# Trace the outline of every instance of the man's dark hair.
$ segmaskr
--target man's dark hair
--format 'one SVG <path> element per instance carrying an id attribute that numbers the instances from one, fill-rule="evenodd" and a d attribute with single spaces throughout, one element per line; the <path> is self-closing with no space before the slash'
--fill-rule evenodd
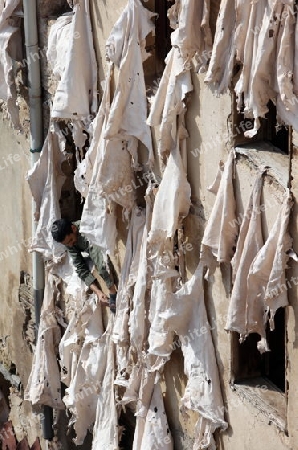
<path id="1" fill-rule="evenodd" d="M 57 242 L 63 242 L 67 235 L 71 234 L 73 232 L 72 227 L 72 222 L 67 219 L 61 219 L 54 221 L 51 230 L 52 235 L 53 239 Z"/>

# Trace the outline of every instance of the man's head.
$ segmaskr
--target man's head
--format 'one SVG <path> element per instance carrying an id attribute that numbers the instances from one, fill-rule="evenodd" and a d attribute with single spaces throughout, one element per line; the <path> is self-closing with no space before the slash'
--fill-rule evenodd
<path id="1" fill-rule="evenodd" d="M 52 236 L 55 241 L 63 244 L 64 245 L 71 247 L 77 242 L 78 230 L 76 226 L 71 223 L 72 222 L 67 219 L 61 219 L 54 221 L 51 230 Z"/>

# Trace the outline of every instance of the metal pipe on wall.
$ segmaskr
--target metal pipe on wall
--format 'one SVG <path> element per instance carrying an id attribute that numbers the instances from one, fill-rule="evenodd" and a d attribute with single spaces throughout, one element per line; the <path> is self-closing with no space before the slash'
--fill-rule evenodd
<path id="1" fill-rule="evenodd" d="M 26 57 L 28 69 L 29 95 L 30 123 L 30 128 L 31 162 L 32 166 L 38 161 L 43 144 L 42 98 L 41 95 L 41 84 L 40 55 L 38 43 L 37 12 L 37 0 L 23 0 L 24 16 L 24 26 L 26 53 Z M 43 257 L 38 253 L 34 251 L 32 255 L 33 277 L 33 286 L 35 310 L 36 322 L 36 329 L 38 330 L 40 319 L 40 315 L 44 294 L 45 279 Z M 46 440 L 53 440 L 53 410 L 45 405 L 43 419 L 43 433 Z M 34 200 L 32 206 L 32 233 L 35 234 L 37 223 L 35 218 L 36 206 Z"/>

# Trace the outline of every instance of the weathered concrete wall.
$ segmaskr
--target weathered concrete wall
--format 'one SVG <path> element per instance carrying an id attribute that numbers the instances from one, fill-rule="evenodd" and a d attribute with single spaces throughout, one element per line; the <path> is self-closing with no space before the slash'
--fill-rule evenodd
<path id="1" fill-rule="evenodd" d="M 2 319 L 0 325 L 0 336 L 4 337 L 8 335 L 6 349 L 14 364 L 18 360 L 18 370 L 20 375 L 27 377 L 30 367 L 21 366 L 24 362 L 19 360 L 19 355 L 25 350 L 22 335 L 22 331 L 24 319 L 22 308 L 18 300 L 18 291 L 20 283 L 20 271 L 31 272 L 31 260 L 28 250 L 31 234 L 31 195 L 25 181 L 25 173 L 29 167 L 28 156 L 28 142 L 21 136 L 16 136 L 14 132 L 2 116 L 0 121 L 1 145 L 0 167 L 1 175 L 0 205 L 2 210 L 1 229 L 1 255 L 0 259 L 1 277 L 0 291 Z"/>
<path id="2" fill-rule="evenodd" d="M 105 57 L 105 44 L 113 26 L 120 16 L 127 3 L 125 0 L 115 0 L 117 1 L 107 0 L 104 4 L 98 1 L 90 2 L 90 9 L 92 17 L 92 23 L 94 42 L 98 65 L 98 73 L 99 83 L 104 80 L 107 72 L 108 64 Z"/>
<path id="3" fill-rule="evenodd" d="M 0 175 L 1 183 L 0 196 L 1 220 L 0 231 L 1 235 L 0 268 L 1 279 L 0 286 L 1 311 L 0 328 L 1 350 L 1 370 L 8 369 L 12 374 L 16 374 L 21 380 L 20 389 L 14 388 L 10 398 L 11 410 L 10 415 L 18 441 L 27 435 L 31 446 L 40 434 L 39 417 L 31 414 L 32 409 L 28 402 L 22 402 L 23 390 L 26 385 L 31 370 L 32 358 L 32 352 L 30 345 L 34 337 L 34 327 L 31 307 L 32 301 L 30 283 L 31 265 L 31 256 L 28 252 L 31 236 L 31 197 L 25 175 L 30 166 L 30 159 L 29 144 L 25 137 L 15 132 L 1 113 L 0 120 Z M 22 281 L 22 291 L 18 290 Z"/>
<path id="4" fill-rule="evenodd" d="M 288 401 L 287 416 L 288 430 L 291 444 L 293 449 L 298 448 L 298 410 L 297 406 L 298 394 L 297 380 L 298 368 L 298 341 L 297 337 L 298 309 L 298 295 L 297 291 L 298 271 L 298 263 L 291 262 L 288 274 L 288 278 L 291 282 L 293 276 L 296 278 L 295 282 L 291 283 L 292 287 L 288 292 L 289 294 L 290 307 L 288 308 L 287 323 L 287 372 L 288 394 Z M 290 228 L 290 232 L 293 238 L 293 249 L 298 255 L 298 182 L 296 174 L 298 173 L 298 134 L 293 132 L 293 155 L 291 171 L 291 190 L 293 194 L 294 203 Z"/>
<path id="5" fill-rule="evenodd" d="M 20 272 L 31 273 L 31 258 L 28 254 L 27 248 L 31 234 L 31 196 L 23 176 L 30 165 L 28 158 L 29 144 L 23 136 L 18 135 L 0 118 L 0 175 L 1 179 L 0 206 L 3 213 L 0 227 L 1 237 L 0 265 L 1 275 L 0 291 L 1 305 L 0 335 L 1 343 L 1 360 L 8 369 L 15 365 L 17 374 L 25 387 L 31 369 L 32 353 L 24 336 L 28 336 L 28 310 L 19 302 Z M 232 390 L 230 385 L 233 354 L 231 336 L 224 329 L 231 287 L 229 266 L 221 265 L 206 288 L 206 303 L 209 317 L 216 325 L 212 330 L 229 428 L 225 433 L 217 436 L 217 448 L 224 450 L 262 450 L 266 448 L 281 450 L 297 448 L 298 433 L 297 390 L 296 384 L 298 368 L 296 328 L 297 306 L 297 290 L 294 286 L 289 291 L 291 305 L 288 309 L 287 355 L 288 359 L 287 377 L 289 385 L 287 416 L 288 437 L 275 426 L 269 418 L 238 391 Z M 192 210 L 185 222 L 185 236 L 194 248 L 186 254 L 188 277 L 194 272 L 199 260 L 200 243 L 206 221 L 210 215 L 215 198 L 207 189 L 214 179 L 220 159 L 225 161 L 230 147 L 232 102 L 229 94 L 217 98 L 203 83 L 204 76 L 191 71 L 194 90 L 189 99 L 186 123 L 189 134 L 187 144 L 188 178 L 192 188 Z M 192 449 L 196 414 L 192 413 L 186 418 L 180 412 L 179 403 L 186 387 L 186 379 L 183 373 L 183 360 L 181 351 L 176 349 L 164 370 L 164 399 L 170 427 L 175 441 L 175 450 Z M 97 56 L 100 82 L 104 80 L 107 68 L 105 57 L 105 43 L 113 26 L 126 5 L 126 0 L 104 1 L 98 0 L 90 3 L 93 25 L 94 39 Z M 21 401 L 22 392 L 16 390 L 12 397 L 12 410 L 11 415 L 19 441 L 27 433 L 31 444 L 40 432 L 37 417 L 32 417 L 30 405 Z M 239 156 L 237 163 L 237 176 L 235 182 L 238 213 L 243 212 L 249 197 L 256 174 L 256 168 L 245 157 Z M 280 203 L 284 189 L 270 178 L 266 177 L 262 201 L 265 205 Z M 264 237 L 267 237 L 276 217 L 277 208 L 267 207 L 263 215 Z M 298 251 L 297 230 L 297 211 L 295 206 L 292 218 L 291 231 L 294 238 L 294 250 Z M 152 77 L 157 66 L 153 56 L 146 63 L 146 73 Z M 297 173 L 298 139 L 294 151 L 293 173 Z M 297 276 L 297 267 L 291 262 L 292 270 L 287 277 Z M 298 196 L 298 184 L 293 180 L 293 189 L 296 200 Z M 145 3 L 150 9 L 154 9 L 154 0 Z M 119 259 L 123 259 L 124 248 L 121 244 Z"/>
<path id="6" fill-rule="evenodd" d="M 225 161 L 231 144 L 233 131 L 231 133 L 232 98 L 228 94 L 218 98 L 204 85 L 203 76 L 192 72 L 194 91 L 190 96 L 186 121 L 189 137 L 187 142 L 188 160 L 188 176 L 192 189 L 192 205 L 191 212 L 185 222 L 186 237 L 194 249 L 186 254 L 187 267 L 189 277 L 198 264 L 200 243 L 206 221 L 210 215 L 215 198 L 207 189 L 214 179 L 220 159 Z M 230 336 L 224 329 L 231 287 L 229 268 L 224 266 L 218 269 L 209 285 L 207 293 L 207 306 L 209 317 L 214 317 L 217 325 L 213 331 L 213 335 L 221 378 L 221 383 L 230 426 L 227 432 L 219 436 L 217 440 L 218 448 L 230 450 L 237 449 L 263 449 L 269 447 L 275 450 L 288 449 L 286 436 L 273 425 L 268 425 L 268 418 L 246 400 L 242 399 L 237 392 L 233 392 L 230 387 L 232 353 Z M 192 449 L 194 426 L 197 419 L 197 414 L 191 414 L 186 420 L 179 411 L 179 401 L 184 392 L 186 381 L 183 371 L 183 362 L 181 353 L 178 348 L 173 354 L 171 360 L 165 367 L 164 380 L 165 404 L 171 429 L 175 442 L 175 449 Z M 108 2 L 104 5 L 98 1 L 92 7 L 95 44 L 98 59 L 100 82 L 103 78 L 106 71 L 105 50 L 105 43 L 113 25 L 126 5 L 126 1 Z M 237 176 L 235 183 L 237 197 L 238 213 L 243 212 L 249 197 L 257 171 L 243 156 L 237 160 Z M 264 184 L 263 203 L 280 203 L 284 189 L 267 177 Z M 267 237 L 276 217 L 276 208 L 266 208 L 263 218 L 264 228 L 264 237 Z M 151 59 L 151 67 L 155 65 L 154 59 Z M 294 399 L 290 409 L 294 409 Z M 295 422 L 292 417 L 289 425 Z"/>
<path id="7" fill-rule="evenodd" d="M 186 226 L 189 241 L 193 244 L 194 251 L 187 255 L 190 272 L 194 271 L 199 259 L 199 246 L 205 221 L 209 216 L 216 197 L 206 189 L 214 180 L 220 159 L 226 160 L 229 143 L 230 130 L 229 120 L 232 108 L 231 98 L 228 94 L 217 99 L 203 83 L 204 75 L 193 74 L 194 92 L 191 97 L 187 118 L 187 127 L 190 136 L 188 140 L 188 176 L 192 187 L 193 207 Z M 215 346 L 223 394 L 226 410 L 226 418 L 229 423 L 229 429 L 218 437 L 218 448 L 227 450 L 246 449 L 260 450 L 266 448 L 271 448 L 282 450 L 289 448 L 296 448 L 293 439 L 290 446 L 286 434 L 280 432 L 270 421 L 267 416 L 254 407 L 249 400 L 241 398 L 238 392 L 232 391 L 230 386 L 231 374 L 232 348 L 230 336 L 224 329 L 229 302 L 229 297 L 231 289 L 230 270 L 225 264 L 220 266 L 208 284 L 206 305 L 208 312 L 209 320 L 216 324 L 212 332 Z M 240 156 L 237 160 L 235 187 L 238 214 L 244 210 L 248 201 L 257 172 L 257 168 L 244 157 Z M 285 188 L 266 175 L 261 203 L 267 205 L 262 216 L 264 238 L 266 238 L 277 216 L 278 206 L 281 202 Z M 287 177 L 287 161 L 285 156 L 283 175 Z M 196 148 L 202 149 L 200 153 L 195 151 Z M 217 139 L 218 136 L 222 137 L 220 143 Z M 275 166 L 274 157 L 271 165 Z"/>
<path id="8" fill-rule="evenodd" d="M 288 349 L 291 363 L 288 370 L 288 375 L 290 390 L 288 413 L 288 424 L 290 440 L 271 423 L 266 415 L 262 413 L 247 400 L 243 399 L 239 393 L 232 391 L 230 386 L 232 353 L 231 337 L 224 329 L 231 287 L 229 266 L 221 266 L 216 272 L 207 289 L 207 306 L 209 318 L 214 318 L 217 325 L 213 331 L 213 338 L 216 350 L 223 394 L 229 421 L 229 430 L 217 437 L 218 448 L 229 450 L 247 449 L 262 450 L 266 448 L 281 450 L 288 448 L 296 448 L 295 437 L 297 442 L 297 427 L 296 388 L 293 382 L 298 366 L 291 358 L 296 355 L 296 342 L 294 322 L 296 313 L 293 307 L 289 309 L 289 321 Z M 204 76 L 191 72 L 194 90 L 189 99 L 186 121 L 189 137 L 187 142 L 188 176 L 192 189 L 192 205 L 190 214 L 185 222 L 186 239 L 192 244 L 193 250 L 186 254 L 187 267 L 189 276 L 194 272 L 199 260 L 200 243 L 206 221 L 210 215 L 215 198 L 207 189 L 215 177 L 220 159 L 225 161 L 232 142 L 233 126 L 231 129 L 231 118 L 233 109 L 231 96 L 227 94 L 218 98 L 203 83 Z M 179 402 L 184 392 L 186 381 L 183 371 L 182 353 L 177 349 L 173 354 L 171 360 L 165 367 L 164 378 L 165 403 L 170 427 L 175 441 L 175 449 L 184 450 L 192 448 L 194 427 L 197 418 L 196 414 L 190 414 L 186 421 L 179 411 Z M 115 22 L 126 5 L 126 1 L 113 1 L 107 0 L 104 5 L 99 1 L 92 3 L 93 26 L 100 81 L 104 80 L 107 66 L 105 59 L 105 42 Z M 244 212 L 257 172 L 256 168 L 242 155 L 237 162 L 237 175 L 235 183 L 238 213 Z M 280 204 L 284 190 L 278 183 L 272 182 L 272 178 L 266 177 L 263 191 L 262 204 Z M 265 239 L 276 218 L 277 209 L 268 206 L 262 216 Z M 212 2 L 213 8 L 218 9 L 219 2 Z M 153 10 L 154 2 L 150 2 L 149 8 Z M 154 57 L 150 64 L 155 67 Z M 295 238 L 294 247 L 298 243 Z M 298 232 L 293 226 L 293 231 Z"/>

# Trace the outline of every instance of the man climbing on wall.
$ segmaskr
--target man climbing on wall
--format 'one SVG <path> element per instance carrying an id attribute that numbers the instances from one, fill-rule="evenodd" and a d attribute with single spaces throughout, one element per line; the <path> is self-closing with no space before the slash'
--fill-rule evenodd
<path id="1" fill-rule="evenodd" d="M 90 243 L 85 237 L 80 234 L 80 221 L 72 222 L 66 219 L 60 219 L 53 222 L 51 232 L 54 240 L 65 245 L 72 259 L 78 275 L 84 282 L 97 296 L 99 300 L 104 303 L 108 303 L 106 296 L 103 293 L 97 280 L 90 271 L 86 261 L 82 255 L 82 251 L 88 253 L 98 272 L 105 282 L 109 290 L 109 304 L 111 312 L 116 313 L 116 297 L 117 293 L 113 276 L 107 270 L 102 253 L 99 247 Z"/>

